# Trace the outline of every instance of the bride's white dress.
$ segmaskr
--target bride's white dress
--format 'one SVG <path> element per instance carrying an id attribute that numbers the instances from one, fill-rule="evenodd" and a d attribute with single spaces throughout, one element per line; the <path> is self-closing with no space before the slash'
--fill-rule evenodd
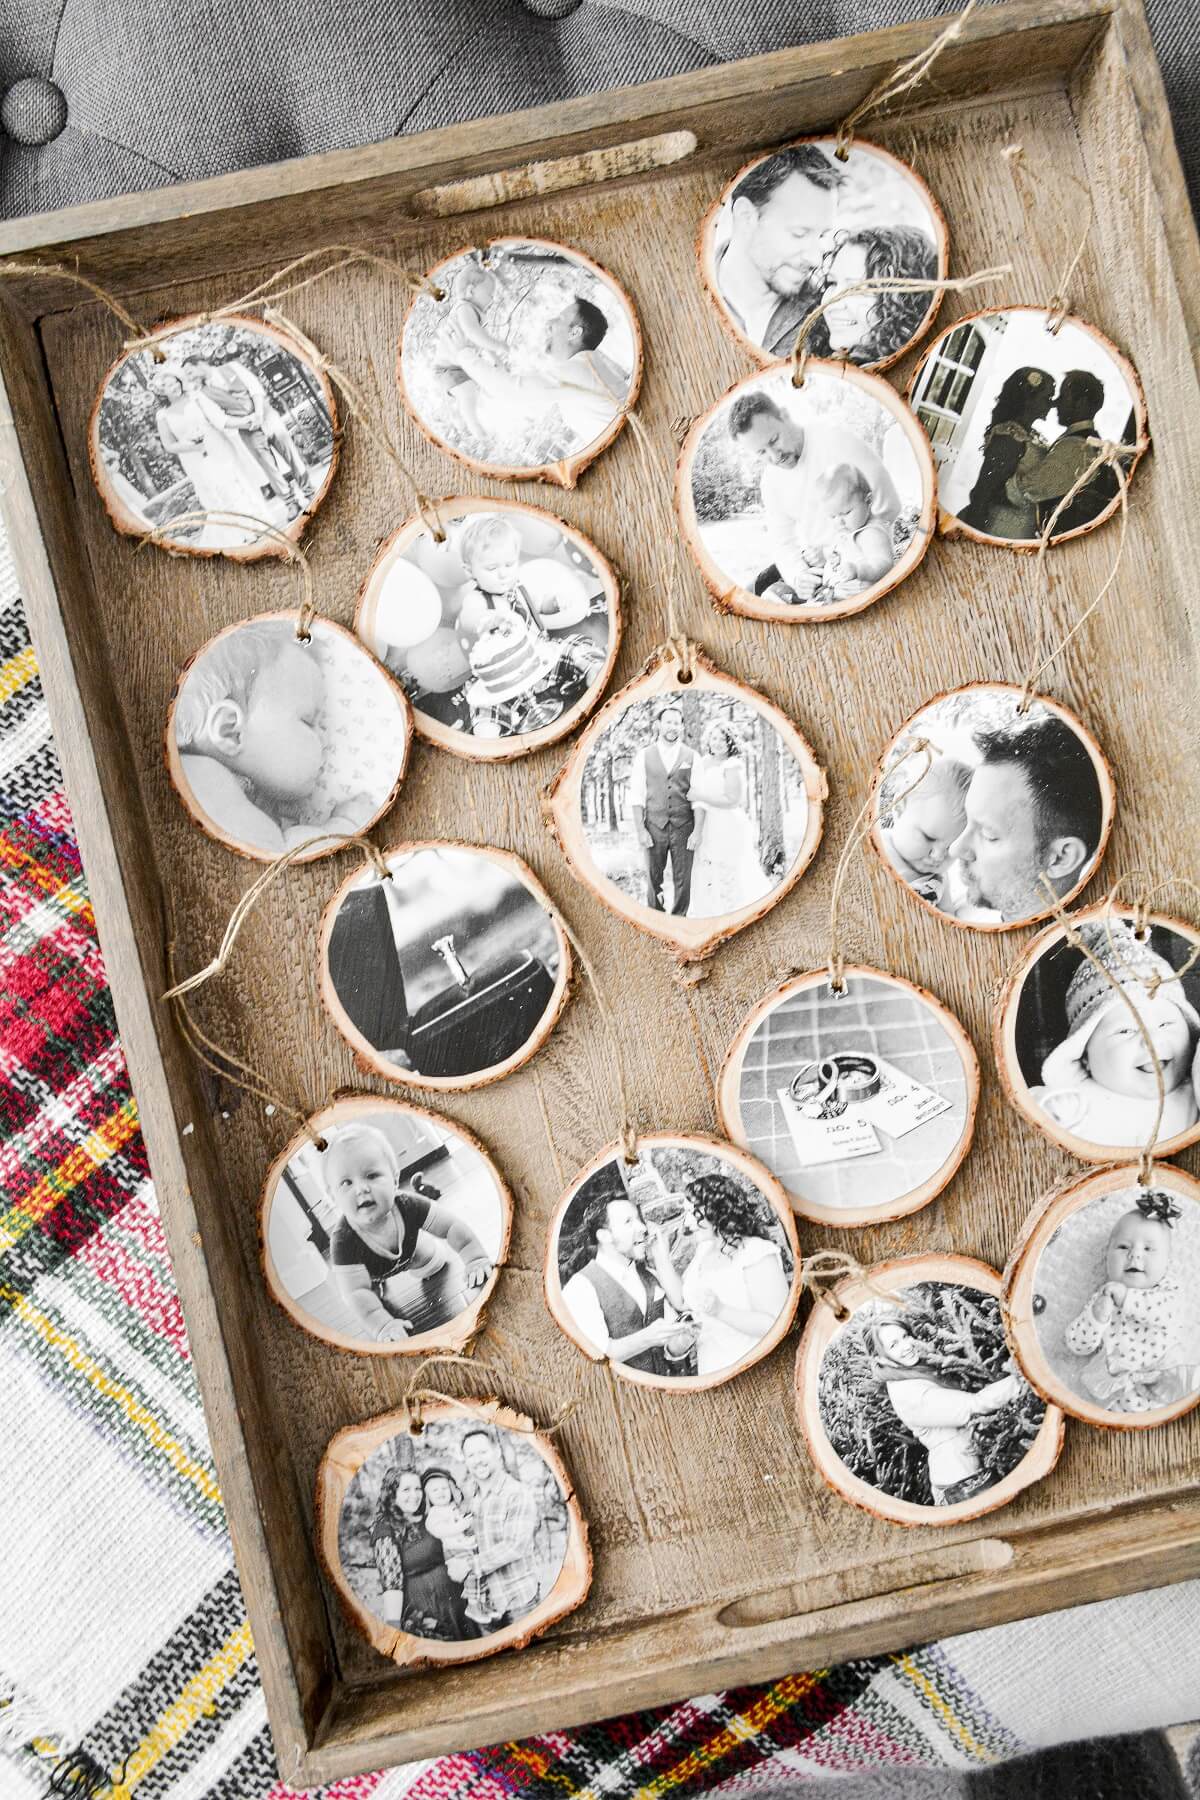
<path id="1" fill-rule="evenodd" d="M 751 1312 L 765 1310 L 758 1296 L 762 1277 L 782 1266 L 782 1253 L 779 1246 L 767 1238 L 747 1237 L 731 1252 L 724 1251 L 716 1240 L 701 1245 L 682 1277 L 683 1299 L 701 1323 L 697 1339 L 697 1373 L 702 1375 L 730 1368 L 753 1349 L 760 1337 L 742 1332 L 720 1319 L 701 1312 L 698 1297 L 707 1289 L 726 1305 Z"/>
<path id="2" fill-rule="evenodd" d="M 776 885 L 766 874 L 759 859 L 756 833 L 746 809 L 746 773 L 744 763 L 737 757 L 719 759 L 699 754 L 695 759 L 689 794 L 698 821 L 704 813 L 703 829 L 693 862 L 688 917 L 713 917 L 732 913 L 767 897 Z"/>
<path id="3" fill-rule="evenodd" d="M 263 474 L 236 432 L 225 431 L 212 422 L 194 395 L 186 395 L 172 402 L 159 416 L 177 439 L 203 439 L 195 448 L 182 447 L 172 451 L 192 484 L 199 511 L 236 512 L 263 519 L 265 502 L 262 490 Z M 206 549 L 246 543 L 255 534 L 252 527 L 206 521 L 198 540 Z"/>

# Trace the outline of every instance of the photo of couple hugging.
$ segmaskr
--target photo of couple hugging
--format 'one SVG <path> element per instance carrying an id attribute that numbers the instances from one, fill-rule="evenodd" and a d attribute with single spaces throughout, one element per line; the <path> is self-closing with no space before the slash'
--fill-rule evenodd
<path id="1" fill-rule="evenodd" d="M 393 1438 L 367 1458 L 348 1486 L 337 1525 L 341 1568 L 356 1598 L 379 1620 L 417 1638 L 457 1643 L 485 1638 L 527 1617 L 551 1593 L 563 1565 L 570 1533 L 567 1500 L 557 1476 L 533 1444 L 508 1429 L 472 1419 L 427 1419 L 419 1434 Z"/>

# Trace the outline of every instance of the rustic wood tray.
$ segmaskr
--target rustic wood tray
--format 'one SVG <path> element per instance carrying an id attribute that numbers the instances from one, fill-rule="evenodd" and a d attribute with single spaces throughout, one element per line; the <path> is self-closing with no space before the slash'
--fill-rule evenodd
<path id="1" fill-rule="evenodd" d="M 533 1063 L 497 1087 L 444 1102 L 491 1146 L 518 1195 L 511 1262 L 497 1289 L 485 1353 L 513 1369 L 506 1399 L 541 1418 L 570 1397 L 581 1402 L 560 1440 L 594 1532 L 598 1576 L 588 1605 L 528 1651 L 448 1671 L 402 1676 L 351 1633 L 319 1577 L 312 1539 L 313 1474 L 333 1432 L 397 1403 L 412 1365 L 347 1356 L 303 1336 L 270 1300 L 257 1266 L 256 1195 L 288 1128 L 251 1102 L 218 1110 L 162 1006 L 165 896 L 176 921 L 182 969 L 207 959 L 248 868 L 190 826 L 167 783 L 160 746 L 175 672 L 204 638 L 233 619 L 294 602 L 289 569 L 174 560 L 113 533 L 86 472 L 86 414 L 122 334 L 110 316 L 57 280 L 0 282 L 0 483 L 179 1280 L 285 1779 L 300 1784 L 638 1707 L 1200 1572 L 1195 1417 L 1153 1433 L 1116 1436 L 1075 1427 L 1053 1475 L 981 1525 L 913 1534 L 867 1517 L 824 1489 L 793 1423 L 791 1346 L 717 1392 L 675 1396 L 612 1381 L 563 1342 L 540 1297 L 545 1223 L 564 1183 L 612 1132 L 610 1050 L 586 990 Z M 1142 13 L 1124 0 L 1033 0 L 976 14 L 910 107 L 868 134 L 916 162 L 952 222 L 954 272 L 1011 259 L 1015 273 L 989 300 L 1047 298 L 1080 225 L 1074 202 L 1027 222 L 999 151 L 1016 141 L 1043 171 L 1070 173 L 1096 197 L 1095 223 L 1074 289 L 1077 308 L 1133 356 L 1144 379 L 1156 449 L 1134 483 L 1129 543 L 1117 590 L 1046 684 L 1093 726 L 1118 770 L 1121 805 L 1101 881 L 1131 867 L 1188 868 L 1200 815 L 1194 593 L 1200 402 L 1188 338 L 1200 325 L 1200 256 Z M 938 27 L 919 23 L 518 115 L 23 221 L 0 228 L 0 252 L 79 260 L 148 320 L 223 302 L 310 245 L 365 240 L 421 267 L 470 239 L 528 229 L 581 246 L 624 280 L 640 311 L 649 355 L 640 412 L 662 453 L 665 497 L 679 428 L 751 366 L 722 328 L 694 267 L 694 231 L 719 184 L 756 148 L 831 125 Z M 745 1012 L 788 971 L 825 955 L 830 847 L 780 907 L 718 953 L 707 981 L 683 986 L 665 950 L 598 907 L 572 880 L 538 813 L 562 747 L 507 767 L 472 766 L 420 745 L 403 796 L 378 837 L 477 835 L 525 856 L 583 935 L 626 1022 L 632 1082 L 646 1128 L 712 1129 L 714 1073 Z M 718 616 L 688 563 L 685 626 L 716 658 L 793 715 L 830 774 L 829 842 L 836 850 L 863 798 L 874 752 L 931 691 L 1025 668 L 1037 629 L 1029 559 L 962 541 L 936 545 L 914 578 L 863 615 L 805 632 Z M 985 1063 L 976 1145 L 945 1194 L 925 1212 L 843 1241 L 864 1257 L 958 1250 L 1000 1267 L 1031 1205 L 1072 1164 L 1004 1104 L 990 1055 L 989 1003 L 1026 934 L 987 939 L 947 930 L 865 860 L 851 882 L 849 954 L 893 968 L 942 996 L 966 1023 Z M 196 1002 L 208 1027 L 312 1104 L 360 1077 L 316 1000 L 316 923 L 341 864 L 298 867 L 249 925 L 232 970 Z M 653 579 L 661 517 L 628 431 L 572 491 L 517 489 L 583 528 L 623 568 L 628 627 L 615 680 L 629 679 L 665 627 Z M 310 536 L 320 599 L 344 623 L 376 545 L 409 510 L 364 434 L 351 431 L 337 483 Z M 378 272 L 347 271 L 292 302 L 293 315 L 329 353 L 386 387 L 405 295 Z M 1052 619 L 1069 620 L 1110 564 L 1115 526 L 1056 551 Z M 406 452 L 430 493 L 493 492 L 402 424 Z M 480 1394 L 488 1382 L 447 1369 L 438 1384 Z M 838 1239 L 806 1228 L 807 1247 Z"/>

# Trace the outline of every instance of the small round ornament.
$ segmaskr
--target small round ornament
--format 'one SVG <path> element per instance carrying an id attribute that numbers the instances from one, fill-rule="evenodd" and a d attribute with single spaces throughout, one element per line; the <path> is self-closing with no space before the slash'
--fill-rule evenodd
<path id="1" fill-rule="evenodd" d="M 446 540 L 439 544 L 422 517 L 410 518 L 386 541 L 360 593 L 355 624 L 360 636 L 401 681 L 410 697 L 418 732 L 435 744 L 472 760 L 502 761 L 525 754 L 566 736 L 598 701 L 617 657 L 621 628 L 617 579 L 609 563 L 583 535 L 543 510 L 508 500 L 460 497 L 436 502 L 435 510 Z"/>
<path id="2" fill-rule="evenodd" d="M 1064 1429 L 1061 1412 L 1041 1399 L 1014 1364 L 1005 1337 L 1000 1302 L 1001 1276 L 986 1265 L 967 1256 L 928 1254 L 895 1259 L 843 1278 L 812 1309 L 798 1348 L 795 1377 L 798 1421 L 813 1460 L 826 1482 L 854 1505 L 897 1524 L 943 1526 L 970 1520 L 1006 1504 L 1050 1472 L 1060 1455 Z"/>
<path id="3" fill-rule="evenodd" d="M 405 773 L 412 736 L 411 708 L 400 685 L 353 633 L 321 616 L 308 620 L 300 611 L 278 611 L 229 625 L 200 649 L 181 673 L 168 713 L 164 746 L 168 773 L 187 811 L 206 833 L 246 857 L 268 862 L 291 850 L 303 862 L 336 853 L 338 837 L 367 831 L 394 803 Z"/>
<path id="4" fill-rule="evenodd" d="M 1144 395 L 1135 368 L 1105 336 L 1082 320 L 1035 305 L 982 310 L 948 326 L 928 348 L 909 385 L 908 398 L 931 443 L 938 467 L 940 530 L 1022 550 L 1034 550 L 1053 515 L 1094 461 L 1101 441 L 1131 446 L 1121 466 L 1128 479 L 1140 459 L 1147 429 Z M 1101 466 L 1074 495 L 1055 521 L 1051 544 L 1090 530 L 1110 517 L 1119 504 L 1120 484 L 1112 466 Z"/>
<path id="5" fill-rule="evenodd" d="M 267 1289 L 300 1328 L 336 1348 L 369 1355 L 412 1354 L 462 1350 L 477 1332 L 507 1251 L 512 1217 L 512 1196 L 483 1145 L 462 1127 L 408 1102 L 348 1093 L 312 1116 L 275 1159 L 265 1181 L 260 1206 L 261 1236 Z"/>
<path id="6" fill-rule="evenodd" d="M 811 136 L 746 163 L 731 179 L 702 222 L 698 246 L 701 274 L 728 330 L 759 363 L 790 357 L 800 326 L 826 295 L 866 280 L 884 277 L 930 282 L 946 279 L 950 237 L 940 205 L 913 168 L 882 148 L 858 138 L 840 152 L 836 136 Z M 942 295 L 877 293 L 851 297 L 833 307 L 815 324 L 809 346 L 811 353 L 879 370 L 888 367 L 926 331 L 936 315 Z"/>
<path id="7" fill-rule="evenodd" d="M 550 1223 L 545 1280 L 547 1305 L 565 1334 L 595 1361 L 608 1360 L 615 1374 L 636 1384 L 675 1390 L 707 1389 L 723 1384 L 768 1355 L 791 1326 L 800 1295 L 799 1250 L 793 1216 L 780 1186 L 758 1161 L 734 1146 L 704 1135 L 657 1133 L 639 1137 L 632 1163 L 620 1143 L 609 1145 L 573 1180 Z"/>
<path id="8" fill-rule="evenodd" d="M 89 421 L 89 456 L 93 479 L 117 531 L 142 538 L 149 534 L 173 552 L 248 560 L 285 554 L 288 540 L 297 541 L 330 487 L 339 451 L 337 413 L 331 384 L 290 335 L 249 316 L 231 315 L 212 320 L 197 316 L 173 321 L 156 357 L 150 350 L 126 350 L 105 375 Z M 249 521 L 261 520 L 275 529 L 269 536 Z M 194 515 L 206 511 L 220 516 L 199 522 Z M 176 534 L 170 520 L 187 516 Z"/>
<path id="9" fill-rule="evenodd" d="M 904 1216 L 928 1204 L 950 1181 L 971 1146 L 980 1089 L 978 1060 L 960 1022 L 933 995 L 898 976 L 856 964 L 843 969 L 841 988 L 834 988 L 827 969 L 809 971 L 783 983 L 753 1008 L 733 1040 L 717 1081 L 717 1115 L 728 1137 L 757 1156 L 786 1188 L 798 1215 L 814 1222 L 850 1229 Z"/>
<path id="10" fill-rule="evenodd" d="M 1144 1152 L 1158 1112 L 1157 1058 L 1163 1085 L 1163 1113 L 1153 1153 L 1169 1157 L 1200 1138 L 1200 932 L 1179 920 L 1154 913 L 1145 915 L 1106 903 L 1073 913 L 1068 927 L 1055 921 L 1028 945 L 1010 976 L 995 1016 L 995 1050 L 1002 1081 L 1014 1105 L 1039 1131 L 1083 1161 L 1103 1163 Z M 1089 960 L 1081 945 L 1107 969 L 1111 982 Z M 1131 1004 L 1151 1041 L 1149 1046 L 1131 1011 Z"/>
<path id="11" fill-rule="evenodd" d="M 1044 696 L 1029 697 L 1015 684 L 993 681 L 968 684 L 929 700 L 905 722 L 883 753 L 874 776 L 871 844 L 887 869 L 921 903 L 952 925 L 983 931 L 1002 931 L 1043 919 L 1081 892 L 1101 860 L 1111 831 L 1116 800 L 1112 770 L 1094 737 L 1074 712 Z"/>
<path id="12" fill-rule="evenodd" d="M 673 946 L 683 960 L 699 958 L 773 907 L 801 877 L 819 845 L 826 785 L 811 749 L 788 718 L 757 692 L 726 675 L 692 646 L 687 667 L 668 649 L 657 650 L 639 677 L 612 697 L 587 726 L 548 791 L 551 825 L 577 877 L 613 912 Z"/>
<path id="13" fill-rule="evenodd" d="M 471 1662 L 505 1649 L 520 1649 L 584 1602 L 593 1569 L 586 1524 L 564 1461 L 552 1442 L 524 1416 L 496 1400 L 412 1400 L 403 1409 L 339 1431 L 325 1450 L 316 1479 L 316 1540 L 323 1567 L 353 1627 L 383 1656 L 409 1669 Z"/>
<path id="14" fill-rule="evenodd" d="M 417 1088 L 464 1091 L 498 1080 L 526 1062 L 548 1038 L 568 998 L 572 961 L 567 937 L 550 898 L 521 859 L 500 849 L 447 841 L 405 843 L 385 853 L 387 879 L 371 868 L 356 870 L 341 884 L 326 907 L 321 924 L 321 997 L 337 1028 L 358 1053 L 360 1064 L 371 1072 Z"/>
<path id="15" fill-rule="evenodd" d="M 683 533 L 718 607 L 751 617 L 788 623 L 819 623 L 857 613 L 890 592 L 916 568 L 926 553 L 935 521 L 936 477 L 928 443 L 912 413 L 887 382 L 845 363 L 808 360 L 798 387 L 790 364 L 777 364 L 738 383 L 692 425 L 679 456 L 675 496 Z"/>
<path id="16" fill-rule="evenodd" d="M 413 297 L 403 325 L 396 371 L 403 400 L 424 434 L 469 467 L 500 479 L 542 478 L 570 489 L 581 471 L 617 437 L 637 397 L 642 371 L 641 333 L 631 301 L 611 274 L 579 251 L 545 239 L 511 237 L 460 250 L 432 267 L 427 278 L 441 298 L 426 290 Z"/>
<path id="17" fill-rule="evenodd" d="M 1119 1429 L 1145 1429 L 1166 1423 L 1197 1406 L 1200 1391 L 1200 1182 L 1174 1165 L 1158 1162 L 1149 1166 L 1145 1186 L 1134 1163 L 1109 1166 L 1069 1182 L 1048 1196 L 1027 1220 L 1004 1275 L 1004 1305 L 1009 1338 L 1028 1380 L 1045 1398 L 1085 1423 Z"/>

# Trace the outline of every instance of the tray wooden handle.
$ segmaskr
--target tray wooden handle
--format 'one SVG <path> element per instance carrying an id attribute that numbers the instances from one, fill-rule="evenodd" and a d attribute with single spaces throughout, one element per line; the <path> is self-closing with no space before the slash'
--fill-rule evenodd
<path id="1" fill-rule="evenodd" d="M 413 194 L 410 204 L 414 215 L 431 218 L 449 217 L 503 205 L 514 201 L 611 180 L 654 172 L 685 160 L 695 152 L 699 141 L 691 130 L 679 129 L 557 158 L 531 162 L 422 189 Z"/>

